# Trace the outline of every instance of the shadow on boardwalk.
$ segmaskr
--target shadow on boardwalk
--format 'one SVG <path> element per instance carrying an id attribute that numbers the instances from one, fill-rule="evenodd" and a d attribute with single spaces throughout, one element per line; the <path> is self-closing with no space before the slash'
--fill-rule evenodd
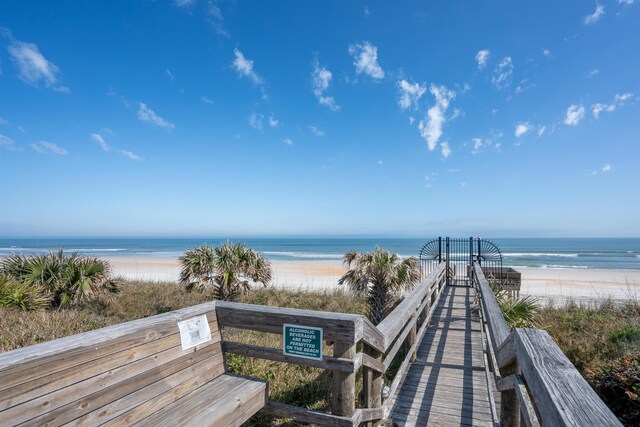
<path id="1" fill-rule="evenodd" d="M 417 352 L 417 360 L 411 365 L 401 386 L 397 398 L 388 419 L 400 426 L 423 426 L 440 425 L 444 426 L 469 425 L 493 426 L 487 386 L 482 345 L 481 326 L 477 313 L 471 311 L 476 290 L 468 287 L 448 286 L 444 290 L 429 326 Z"/>

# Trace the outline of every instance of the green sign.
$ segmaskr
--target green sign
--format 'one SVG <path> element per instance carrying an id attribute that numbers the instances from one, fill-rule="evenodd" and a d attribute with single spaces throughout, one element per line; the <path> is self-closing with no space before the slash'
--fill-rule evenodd
<path id="1" fill-rule="evenodd" d="M 322 360 L 323 329 L 319 328 L 306 326 L 287 324 L 283 324 L 283 353 L 286 355 L 318 360 Z"/>

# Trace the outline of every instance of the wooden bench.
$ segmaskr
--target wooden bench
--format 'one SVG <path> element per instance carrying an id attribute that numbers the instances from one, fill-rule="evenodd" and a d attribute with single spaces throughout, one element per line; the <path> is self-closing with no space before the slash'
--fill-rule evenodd
<path id="1" fill-rule="evenodd" d="M 0 425 L 4 426 L 21 424 L 42 426 L 75 425 L 110 425 L 115 426 L 135 424 L 153 426 L 238 426 L 266 405 L 267 397 L 267 386 L 265 382 L 225 373 L 225 362 L 221 346 L 221 337 L 214 302 L 184 309 L 56 340 L 0 354 Z M 177 322 L 206 315 L 212 339 L 184 351 Z"/>

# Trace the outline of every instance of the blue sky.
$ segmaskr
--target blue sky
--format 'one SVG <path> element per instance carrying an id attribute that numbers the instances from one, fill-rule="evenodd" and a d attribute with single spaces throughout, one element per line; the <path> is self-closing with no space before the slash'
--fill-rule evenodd
<path id="1" fill-rule="evenodd" d="M 0 7 L 0 237 L 37 236 L 454 235 L 519 236 L 640 236 L 640 119 L 640 0 L 447 2 L 151 1 L 120 2 L 3 0 Z"/>

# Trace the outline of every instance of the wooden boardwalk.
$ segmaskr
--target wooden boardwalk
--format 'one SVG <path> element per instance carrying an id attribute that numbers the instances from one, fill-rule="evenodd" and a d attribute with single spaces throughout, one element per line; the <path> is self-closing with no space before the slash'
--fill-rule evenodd
<path id="1" fill-rule="evenodd" d="M 400 426 L 450 426 L 465 425 L 492 426 L 493 422 L 483 352 L 481 325 L 477 311 L 473 307 L 475 292 L 473 287 L 446 286 L 434 312 L 432 320 L 418 348 L 416 361 L 411 364 L 400 386 L 399 393 L 388 418 Z"/>

